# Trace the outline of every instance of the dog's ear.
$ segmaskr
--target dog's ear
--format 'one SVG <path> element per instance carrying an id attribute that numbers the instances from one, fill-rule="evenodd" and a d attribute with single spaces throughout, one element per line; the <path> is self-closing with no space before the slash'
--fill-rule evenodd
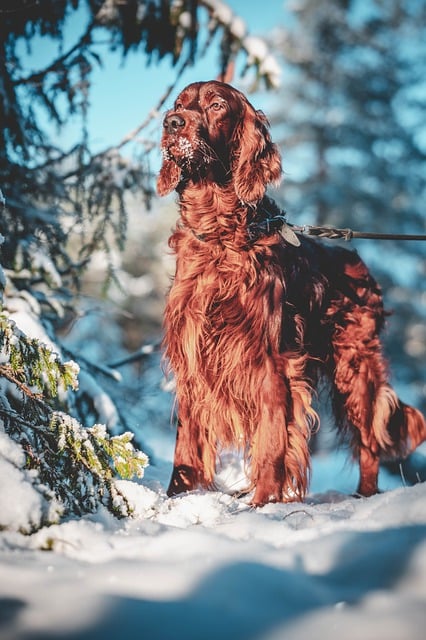
<path id="1" fill-rule="evenodd" d="M 244 114 L 237 125 L 231 140 L 231 167 L 233 174 L 233 179 L 236 192 L 240 200 L 247 203 L 255 203 L 262 199 L 265 193 L 266 187 L 270 183 L 278 185 L 281 179 L 281 157 L 277 147 L 272 141 L 269 131 L 269 123 L 263 112 L 255 109 L 248 102 Z"/>
<path id="2" fill-rule="evenodd" d="M 157 192 L 161 197 L 166 195 L 176 188 L 180 181 L 181 177 L 181 169 L 173 160 L 164 158 L 157 180 Z"/>

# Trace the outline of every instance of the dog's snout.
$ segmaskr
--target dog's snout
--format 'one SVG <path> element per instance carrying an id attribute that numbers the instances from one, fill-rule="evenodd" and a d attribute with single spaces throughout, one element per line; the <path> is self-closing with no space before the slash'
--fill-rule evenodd
<path id="1" fill-rule="evenodd" d="M 169 115 L 165 117 L 163 124 L 164 127 L 169 134 L 176 133 L 185 125 L 185 120 L 179 115 L 174 113 Z"/>

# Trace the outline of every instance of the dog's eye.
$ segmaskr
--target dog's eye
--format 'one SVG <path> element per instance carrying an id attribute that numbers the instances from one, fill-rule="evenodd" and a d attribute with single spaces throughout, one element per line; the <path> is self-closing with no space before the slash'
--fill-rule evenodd
<path id="1" fill-rule="evenodd" d="M 183 104 L 181 102 L 177 102 L 175 105 L 175 110 L 179 110 L 183 108 Z"/>
<path id="2" fill-rule="evenodd" d="M 210 108 L 216 111 L 220 110 L 222 107 L 223 106 L 222 103 L 218 102 L 215 102 L 210 105 Z"/>

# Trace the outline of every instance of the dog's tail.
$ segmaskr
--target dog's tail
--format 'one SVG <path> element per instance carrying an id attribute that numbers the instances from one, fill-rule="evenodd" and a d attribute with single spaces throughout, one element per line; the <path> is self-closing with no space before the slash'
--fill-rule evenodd
<path id="1" fill-rule="evenodd" d="M 403 415 L 406 434 L 406 455 L 413 452 L 420 444 L 426 440 L 426 421 L 424 417 L 420 412 L 420 411 L 410 406 L 400 402 L 401 410 Z"/>
<path id="2" fill-rule="evenodd" d="M 384 459 L 395 458 L 405 458 L 417 448 L 420 444 L 426 440 L 426 420 L 420 411 L 408 405 L 401 401 L 395 395 L 395 402 L 393 402 L 387 424 L 387 434 L 386 443 L 381 442 L 382 448 L 382 456 Z"/>

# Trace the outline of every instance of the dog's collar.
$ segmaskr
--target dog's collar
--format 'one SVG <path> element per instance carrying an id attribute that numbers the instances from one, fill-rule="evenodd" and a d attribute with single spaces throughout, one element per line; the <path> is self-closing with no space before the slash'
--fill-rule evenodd
<path id="1" fill-rule="evenodd" d="M 262 237 L 273 235 L 274 233 L 279 232 L 287 243 L 297 247 L 300 246 L 300 241 L 298 237 L 291 227 L 287 222 L 285 215 L 281 215 L 264 219 L 258 222 L 253 222 L 248 225 L 248 231 L 251 242 L 254 243 Z"/>
<path id="2" fill-rule="evenodd" d="M 281 210 L 275 202 L 266 195 L 256 208 L 253 220 L 247 226 L 249 244 L 252 245 L 263 238 L 272 236 L 277 233 L 280 233 L 285 241 L 295 247 L 300 246 L 300 240 L 287 221 L 285 211 Z M 191 230 L 196 239 L 204 243 L 209 241 L 209 234 L 198 234 L 192 228 Z"/>
<path id="3" fill-rule="evenodd" d="M 252 244 L 263 237 L 272 235 L 278 232 L 282 235 L 285 241 L 296 247 L 300 246 L 300 240 L 287 221 L 285 211 L 281 210 L 273 200 L 266 195 L 262 200 L 257 208 L 255 217 L 252 222 L 248 224 L 248 232 L 250 240 Z"/>

